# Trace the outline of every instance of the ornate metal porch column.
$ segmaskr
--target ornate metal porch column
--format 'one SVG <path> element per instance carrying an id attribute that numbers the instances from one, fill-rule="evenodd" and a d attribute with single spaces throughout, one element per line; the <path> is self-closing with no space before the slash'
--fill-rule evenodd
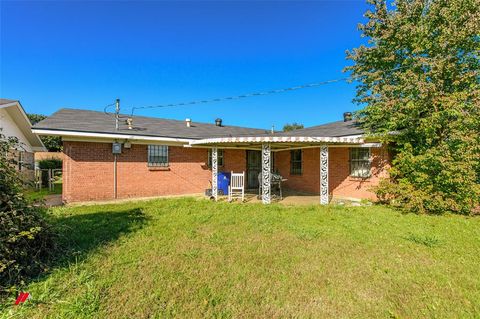
<path id="1" fill-rule="evenodd" d="M 218 199 L 218 177 L 217 179 L 218 173 L 218 151 L 217 147 L 213 147 L 211 151 L 212 163 L 211 162 L 212 174 L 212 196 L 214 197 L 215 201 Z"/>
<path id="2" fill-rule="evenodd" d="M 328 171 L 329 173 L 328 164 L 328 146 L 323 144 L 320 148 L 320 202 L 323 206 L 324 205 L 328 204 L 329 200 L 329 196 L 328 187 L 329 186 L 328 179 Z"/>
<path id="3" fill-rule="evenodd" d="M 262 202 L 265 204 L 270 204 L 271 200 L 271 152 L 270 143 L 263 143 L 262 146 L 262 183 L 261 187 L 262 191 Z"/>

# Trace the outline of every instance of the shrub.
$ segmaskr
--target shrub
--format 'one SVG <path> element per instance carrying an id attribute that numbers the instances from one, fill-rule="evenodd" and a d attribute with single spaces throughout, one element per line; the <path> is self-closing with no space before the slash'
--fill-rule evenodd
<path id="1" fill-rule="evenodd" d="M 62 160 L 60 159 L 50 158 L 52 159 L 48 159 L 40 160 L 38 163 L 40 169 L 61 169 L 62 167 Z"/>
<path id="2" fill-rule="evenodd" d="M 45 264 L 54 250 L 54 234 L 45 217 L 43 208 L 32 206 L 23 195 L 24 182 L 21 176 L 14 168 L 15 160 L 6 155 L 18 142 L 15 138 L 6 138 L 0 134 L 0 254 L 0 292 L 4 293 L 15 289 L 17 285 L 22 285 L 26 278 L 37 275 L 45 268 Z"/>

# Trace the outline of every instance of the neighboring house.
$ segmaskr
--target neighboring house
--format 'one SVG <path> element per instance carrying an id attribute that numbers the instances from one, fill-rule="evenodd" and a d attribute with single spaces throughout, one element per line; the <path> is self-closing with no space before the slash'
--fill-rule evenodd
<path id="1" fill-rule="evenodd" d="M 11 151 L 10 156 L 14 156 L 17 163 L 16 168 L 26 176 L 33 179 L 34 175 L 34 152 L 41 151 L 46 151 L 45 147 L 38 136 L 31 131 L 31 124 L 24 110 L 19 101 L 6 99 L 0 99 L 0 133 L 6 137 L 16 137 L 19 142 L 17 147 Z"/>
<path id="2" fill-rule="evenodd" d="M 321 203 L 327 203 L 331 196 L 376 199 L 369 188 L 377 184 L 380 177 L 385 176 L 389 160 L 385 146 L 365 138 L 363 132 L 354 121 L 346 120 L 288 132 L 270 132 L 265 130 L 223 125 L 218 118 L 214 124 L 199 123 L 138 116 L 132 118 L 122 115 L 117 131 L 114 116 L 100 112 L 70 109 L 62 109 L 34 126 L 33 133 L 62 136 L 63 142 L 63 201 L 68 202 L 200 193 L 212 187 L 213 195 L 217 194 L 217 172 L 246 172 L 246 188 L 258 189 L 260 179 L 263 186 L 263 203 L 270 203 L 270 171 L 278 172 L 287 180 L 283 186 L 298 191 L 320 194 Z"/>

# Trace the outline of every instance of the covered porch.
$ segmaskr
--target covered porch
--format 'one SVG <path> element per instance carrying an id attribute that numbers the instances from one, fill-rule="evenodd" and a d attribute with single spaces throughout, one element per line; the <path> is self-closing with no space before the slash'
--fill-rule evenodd
<path id="1" fill-rule="evenodd" d="M 245 150 L 247 158 L 250 152 L 256 152 L 260 158 L 259 172 L 260 194 L 249 186 L 250 182 L 245 180 L 245 188 L 250 188 L 246 197 L 247 201 L 261 200 L 266 205 L 279 198 L 272 191 L 272 172 L 274 172 L 274 162 L 285 157 L 286 151 L 301 150 L 307 151 L 312 156 L 309 160 L 310 165 L 316 165 L 315 169 L 311 169 L 304 178 L 311 184 L 316 183 L 314 188 L 319 191 L 311 192 L 304 192 L 295 188 L 285 189 L 284 203 L 293 202 L 303 202 L 307 204 L 318 203 L 325 205 L 331 201 L 331 195 L 329 191 L 329 166 L 336 165 L 329 160 L 330 150 L 334 148 L 361 147 L 380 147 L 379 143 L 366 143 L 361 136 L 333 137 L 323 137 L 275 136 L 268 135 L 257 137 L 236 137 L 203 139 L 190 142 L 189 147 L 202 148 L 209 148 L 211 156 L 212 188 L 212 195 L 217 201 L 220 197 L 218 184 L 219 164 L 219 156 L 220 150 Z M 255 179 L 255 175 L 251 176 L 247 175 L 247 179 Z M 316 175 L 311 177 L 312 173 Z"/>

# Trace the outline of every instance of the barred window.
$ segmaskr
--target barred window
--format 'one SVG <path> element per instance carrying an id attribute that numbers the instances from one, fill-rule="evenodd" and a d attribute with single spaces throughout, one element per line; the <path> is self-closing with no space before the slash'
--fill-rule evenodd
<path id="1" fill-rule="evenodd" d="M 219 167 L 223 166 L 224 164 L 224 150 L 222 149 L 217 149 L 217 157 L 218 161 L 217 163 Z M 208 149 L 208 161 L 207 163 L 208 167 L 212 167 L 212 150 L 210 149 Z"/>
<path id="2" fill-rule="evenodd" d="M 148 166 L 151 166 L 156 167 L 154 166 L 166 167 L 169 165 L 168 156 L 168 146 L 164 145 L 148 145 Z"/>
<path id="3" fill-rule="evenodd" d="M 291 150 L 290 155 L 290 174 L 293 175 L 302 175 L 303 170 L 302 167 L 302 150 Z"/>
<path id="4" fill-rule="evenodd" d="M 371 162 L 370 161 L 370 148 L 350 148 L 350 173 L 351 177 L 366 178 L 370 177 Z"/>

